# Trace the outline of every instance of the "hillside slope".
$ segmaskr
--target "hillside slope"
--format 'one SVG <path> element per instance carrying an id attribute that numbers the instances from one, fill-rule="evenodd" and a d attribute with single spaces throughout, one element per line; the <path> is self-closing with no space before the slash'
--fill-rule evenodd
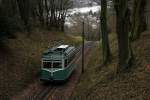
<path id="1" fill-rule="evenodd" d="M 144 32 L 139 40 L 138 40 L 131 44 L 134 52 L 134 58 L 133 65 L 129 72 L 120 74 L 116 74 L 117 58 L 117 45 L 116 36 L 112 35 L 110 40 L 112 50 L 112 58 L 113 60 L 106 66 L 97 66 L 101 64 L 101 54 L 100 49 L 99 47 L 95 48 L 91 57 L 91 60 L 86 68 L 86 70 L 81 79 L 80 83 L 79 83 L 75 92 L 73 96 L 73 98 L 77 98 L 80 100 L 92 100 L 141 100 L 150 100 L 150 32 Z M 96 56 L 99 55 L 100 55 L 100 56 Z"/>

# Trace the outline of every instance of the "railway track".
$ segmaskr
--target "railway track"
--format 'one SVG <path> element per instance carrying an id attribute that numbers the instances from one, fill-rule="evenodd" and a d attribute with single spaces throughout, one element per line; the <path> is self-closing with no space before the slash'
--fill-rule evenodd
<path id="1" fill-rule="evenodd" d="M 53 100 L 54 99 L 55 100 L 56 97 L 54 95 L 57 90 L 58 87 L 54 86 L 47 86 L 49 87 L 45 87 L 39 94 L 38 93 L 34 100 Z M 85 44 L 85 54 L 86 54 L 90 47 L 91 48 L 93 46 L 94 42 L 89 42 Z M 79 60 L 81 53 L 82 55 L 81 51 L 81 47 L 80 46 L 77 50 L 78 53 L 77 54 L 75 58 L 76 62 L 77 64 L 78 62 L 80 59 Z M 57 97 L 57 100 L 58 100 L 59 97 Z M 60 99 L 62 99 L 61 97 Z"/>
<path id="2" fill-rule="evenodd" d="M 78 81 L 82 71 L 80 70 L 82 69 L 81 66 L 81 57 L 82 59 L 81 54 L 82 54 L 81 49 L 82 51 L 81 47 L 81 45 L 78 49 L 77 47 L 77 52 L 78 52 L 75 58 L 74 57 L 75 62 L 78 66 L 78 67 L 71 77 L 70 78 L 65 84 L 61 85 L 47 84 L 42 84 L 40 81 L 38 84 L 36 88 L 37 88 L 34 93 L 29 94 L 24 96 L 24 99 L 23 97 L 18 99 L 14 99 L 12 100 L 19 100 L 19 99 L 24 100 L 65 100 L 69 99 L 70 95 L 71 97 L 71 93 L 70 91 L 74 92 L 73 91 L 73 89 L 76 87 L 72 85 L 76 85 Z M 83 53 L 87 54 L 94 45 L 94 42 L 87 42 L 85 45 L 85 52 Z M 58 96 L 59 93 L 59 98 Z M 67 92 L 68 91 L 70 92 Z"/>
<path id="3" fill-rule="evenodd" d="M 35 95 L 32 99 L 37 100 L 43 100 L 44 97 L 45 99 L 46 94 L 52 91 L 54 87 L 50 86 L 46 86 L 48 87 L 43 88 L 39 93 Z"/>

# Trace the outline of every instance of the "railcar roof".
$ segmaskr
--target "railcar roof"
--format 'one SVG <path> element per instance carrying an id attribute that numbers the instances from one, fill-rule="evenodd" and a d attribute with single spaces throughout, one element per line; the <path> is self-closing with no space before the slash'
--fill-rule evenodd
<path id="1" fill-rule="evenodd" d="M 59 48 L 65 49 L 70 46 L 68 45 L 61 45 L 56 48 Z"/>
<path id="2" fill-rule="evenodd" d="M 67 56 L 68 55 L 69 55 L 75 51 L 75 47 L 67 45 L 61 45 L 57 47 L 56 46 L 54 50 L 54 48 L 50 49 L 46 52 L 43 54 L 42 58 L 46 60 L 60 60 Z M 57 50 L 59 49 L 64 49 L 62 50 Z"/>

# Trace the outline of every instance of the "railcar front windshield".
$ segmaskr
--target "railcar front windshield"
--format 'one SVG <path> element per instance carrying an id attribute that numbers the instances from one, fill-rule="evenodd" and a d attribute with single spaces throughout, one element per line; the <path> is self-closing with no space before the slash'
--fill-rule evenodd
<path id="1" fill-rule="evenodd" d="M 54 62 L 53 64 L 53 68 L 62 68 L 62 63 L 60 62 Z"/>
<path id="2" fill-rule="evenodd" d="M 53 62 L 55 61 L 48 62 L 44 62 L 43 60 L 43 68 L 62 68 L 62 62 Z"/>

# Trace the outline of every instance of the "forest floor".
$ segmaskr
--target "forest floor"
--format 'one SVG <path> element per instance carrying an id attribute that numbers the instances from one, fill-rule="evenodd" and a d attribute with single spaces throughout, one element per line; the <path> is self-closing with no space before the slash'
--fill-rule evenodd
<path id="1" fill-rule="evenodd" d="M 7 100 L 11 98 L 14 95 L 21 91 L 29 85 L 29 84 L 34 82 L 34 79 L 37 79 L 39 70 L 40 70 L 40 64 L 41 66 L 40 59 L 42 54 L 47 48 L 48 50 L 48 46 L 51 47 L 55 45 L 60 44 L 58 41 L 63 42 L 66 44 L 69 44 L 77 46 L 80 44 L 82 38 L 78 37 L 69 36 L 63 33 L 57 32 L 53 32 L 41 31 L 37 30 L 37 32 L 32 33 L 29 38 L 25 33 L 16 33 L 16 39 L 6 39 L 3 41 L 2 42 L 0 46 L 1 47 L 0 52 L 0 96 L 0 100 Z"/>
<path id="2" fill-rule="evenodd" d="M 132 47 L 134 55 L 134 57 L 133 64 L 128 72 L 120 74 L 116 74 L 117 65 L 118 59 L 117 54 L 118 56 L 117 41 L 116 34 L 110 34 L 110 42 L 112 57 L 112 61 L 108 64 L 105 66 L 101 66 L 102 60 L 102 58 L 101 45 L 97 44 L 98 45 L 97 47 L 93 49 L 88 66 L 85 68 L 85 72 L 82 76 L 78 85 L 77 86 L 72 98 L 76 100 L 150 100 L 150 30 L 146 32 L 142 33 L 141 37 L 137 40 L 132 43 Z"/>

